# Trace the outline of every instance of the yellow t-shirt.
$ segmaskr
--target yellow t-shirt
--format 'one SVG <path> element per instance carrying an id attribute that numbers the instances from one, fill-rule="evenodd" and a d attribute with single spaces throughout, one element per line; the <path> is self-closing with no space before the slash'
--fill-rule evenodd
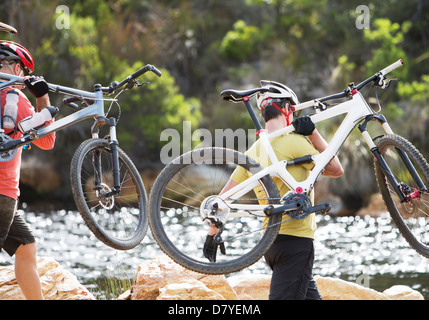
<path id="1" fill-rule="evenodd" d="M 308 155 L 315 155 L 319 153 L 310 142 L 307 138 L 301 135 L 292 133 L 275 138 L 270 142 L 279 161 L 286 160 L 288 161 Z M 290 220 L 282 224 L 279 234 L 283 234 L 314 239 L 314 235 L 316 228 L 315 214 L 313 213 L 304 219 L 298 220 Z M 249 157 L 256 161 L 263 167 L 267 167 L 272 164 L 264 147 L 260 145 L 260 140 L 257 140 L 249 149 L 246 153 Z M 304 181 L 308 176 L 310 171 L 314 166 L 313 162 L 305 165 L 289 166 L 287 169 L 297 182 Z M 231 177 L 234 182 L 239 183 L 243 181 L 249 177 L 250 173 L 241 167 L 237 167 Z M 277 177 L 272 177 L 279 191 L 280 197 L 284 196 L 290 189 Z M 311 202 L 314 201 L 313 191 L 310 195 Z M 289 215 L 284 215 L 283 220 L 289 219 Z"/>

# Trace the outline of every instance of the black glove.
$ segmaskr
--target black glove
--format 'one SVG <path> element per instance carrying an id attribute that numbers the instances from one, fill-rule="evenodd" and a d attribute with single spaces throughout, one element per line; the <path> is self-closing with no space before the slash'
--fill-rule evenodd
<path id="1" fill-rule="evenodd" d="M 207 235 L 203 248 L 204 257 L 205 257 L 211 262 L 216 262 L 217 248 L 220 247 L 221 253 L 225 255 L 225 247 L 223 242 L 217 243 L 214 239 L 215 235 Z"/>
<path id="2" fill-rule="evenodd" d="M 305 117 L 300 117 L 293 120 L 292 124 L 295 128 L 295 132 L 302 135 L 307 136 L 312 134 L 315 129 L 315 125 L 314 124 L 309 116 L 303 116 Z"/>
<path id="3" fill-rule="evenodd" d="M 37 98 L 41 97 L 49 92 L 49 88 L 47 83 L 44 79 L 44 78 L 40 76 L 41 77 L 32 76 L 24 81 L 25 84 L 31 93 Z"/>

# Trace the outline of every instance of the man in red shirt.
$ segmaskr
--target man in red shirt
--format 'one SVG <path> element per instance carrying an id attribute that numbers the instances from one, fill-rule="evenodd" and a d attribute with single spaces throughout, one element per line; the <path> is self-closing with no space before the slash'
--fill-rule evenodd
<path id="1" fill-rule="evenodd" d="M 35 239 L 29 227 L 23 218 L 17 212 L 17 204 L 20 193 L 19 184 L 22 148 L 18 148 L 16 155 L 12 160 L 5 162 L 0 162 L 0 250 L 3 249 L 11 256 L 15 255 L 15 273 L 17 281 L 23 293 L 27 299 L 43 299 L 40 281 L 37 270 L 36 255 L 36 246 Z M 50 100 L 48 94 L 48 86 L 42 77 L 28 77 L 34 69 L 33 59 L 27 49 L 17 43 L 0 40 L 0 72 L 20 76 L 25 76 L 25 85 L 29 90 L 36 98 L 37 112 L 50 105 Z M 35 113 L 35 109 L 27 98 L 21 91 L 25 86 L 17 87 L 9 87 L 0 91 L 1 117 L 3 122 L 4 109 L 7 92 L 13 89 L 18 92 L 18 109 L 16 119 L 16 125 L 23 119 Z M 51 134 L 33 142 L 38 147 L 45 150 L 54 148 L 55 133 Z M 19 138 L 23 135 L 18 129 L 5 129 L 6 134 L 10 133 L 13 140 Z"/>

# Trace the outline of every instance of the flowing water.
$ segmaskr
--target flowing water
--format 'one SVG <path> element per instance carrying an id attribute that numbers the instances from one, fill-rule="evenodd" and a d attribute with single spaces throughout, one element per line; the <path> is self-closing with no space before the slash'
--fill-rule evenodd
<path id="1" fill-rule="evenodd" d="M 421 256 L 409 247 L 387 215 L 379 218 L 363 217 L 336 217 L 328 216 L 318 216 L 318 230 L 316 234 L 314 275 L 331 276 L 354 282 L 381 291 L 398 284 L 406 285 L 422 293 L 429 300 L 429 265 L 427 259 Z M 101 279 L 114 276 L 121 277 L 125 275 L 131 278 L 135 275 L 138 265 L 144 261 L 162 254 L 149 231 L 142 243 L 137 247 L 128 251 L 118 251 L 108 247 L 96 239 L 90 232 L 77 212 L 64 210 L 48 213 L 25 212 L 20 210 L 32 227 L 38 242 L 38 255 L 53 258 L 75 275 L 81 283 L 87 286 L 91 292 L 96 289 Z M 271 273 L 262 258 L 260 261 L 242 272 Z M 0 257 L 0 265 L 10 265 L 14 261 L 4 252 Z"/>

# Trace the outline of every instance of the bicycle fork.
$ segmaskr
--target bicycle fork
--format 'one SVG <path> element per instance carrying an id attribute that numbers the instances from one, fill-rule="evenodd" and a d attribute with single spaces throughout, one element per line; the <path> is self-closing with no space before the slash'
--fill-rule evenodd
<path id="1" fill-rule="evenodd" d="M 394 134 L 394 133 L 387 122 L 386 118 L 382 115 L 368 115 L 365 119 L 363 123 L 358 126 L 358 127 L 373 155 L 377 164 L 383 172 L 398 196 L 401 203 L 411 200 L 420 196 L 420 192 L 428 192 L 427 188 L 414 167 L 407 154 L 402 150 L 395 148 L 399 156 L 404 163 L 406 167 L 419 189 L 412 192 L 409 186 L 404 187 L 401 183 L 397 181 L 395 177 L 384 158 L 381 154 L 374 142 L 375 138 L 372 139 L 367 130 L 367 125 L 369 121 L 376 120 L 381 124 L 387 134 Z M 406 190 L 408 195 L 404 194 L 403 190 Z"/>
<path id="2" fill-rule="evenodd" d="M 110 127 L 110 137 L 111 159 L 112 170 L 113 180 L 113 188 L 109 191 L 102 195 L 105 197 L 110 197 L 119 194 L 121 190 L 118 148 L 119 143 L 118 143 L 116 135 L 116 119 L 114 118 L 107 119 L 103 118 L 102 120 L 97 120 L 93 127 L 93 138 L 98 138 L 98 128 L 107 123 Z M 94 178 L 94 190 L 98 190 L 102 189 L 102 177 L 103 175 L 101 162 L 100 153 L 97 149 L 93 154 Z"/>

